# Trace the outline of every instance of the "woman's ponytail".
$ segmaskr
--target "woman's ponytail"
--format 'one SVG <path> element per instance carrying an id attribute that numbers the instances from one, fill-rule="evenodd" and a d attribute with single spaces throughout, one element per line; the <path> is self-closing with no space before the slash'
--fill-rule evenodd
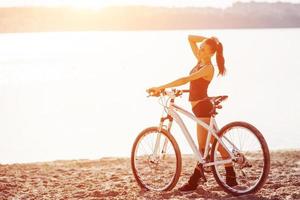
<path id="1" fill-rule="evenodd" d="M 218 66 L 219 72 L 218 76 L 219 75 L 220 75 L 224 76 L 226 71 L 225 66 L 224 67 L 225 61 L 223 55 L 223 46 L 221 42 L 219 42 L 217 43 L 216 54 L 216 61 Z"/>

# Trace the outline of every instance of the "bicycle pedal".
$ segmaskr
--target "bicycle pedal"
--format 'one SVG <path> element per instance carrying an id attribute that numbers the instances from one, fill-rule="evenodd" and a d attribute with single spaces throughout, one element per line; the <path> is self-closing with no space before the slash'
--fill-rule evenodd
<path id="1" fill-rule="evenodd" d="M 200 163 L 198 164 L 197 164 L 196 168 L 198 169 L 201 175 L 201 177 L 202 177 L 204 182 L 207 182 L 207 180 L 204 173 L 203 165 Z"/>
<path id="2" fill-rule="evenodd" d="M 212 171 L 211 167 L 209 165 L 208 167 L 204 167 L 204 172 L 209 173 L 213 172 Z"/>

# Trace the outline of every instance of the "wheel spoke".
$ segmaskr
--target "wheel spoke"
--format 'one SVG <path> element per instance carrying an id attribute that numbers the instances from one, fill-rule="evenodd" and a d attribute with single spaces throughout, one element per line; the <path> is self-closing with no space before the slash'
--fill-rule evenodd
<path id="1" fill-rule="evenodd" d="M 235 172 L 236 181 L 238 184 L 237 186 L 231 187 L 227 185 L 226 180 L 225 165 L 217 165 L 213 166 L 215 178 L 219 180 L 218 183 L 228 192 L 235 194 L 244 194 L 253 191 L 262 186 L 261 181 L 263 184 L 266 179 L 268 171 L 269 170 L 265 171 L 264 164 L 265 156 L 264 152 L 262 148 L 261 137 L 258 136 L 257 129 L 253 129 L 245 123 L 239 122 L 234 123 L 230 124 L 227 129 L 223 129 L 221 135 L 226 137 L 230 142 L 226 140 L 221 138 L 225 146 L 231 151 L 235 148 L 229 143 L 233 143 L 237 148 L 238 152 L 232 151 L 236 158 L 233 162 L 232 166 Z M 218 151 L 220 145 L 217 141 L 213 148 L 213 154 L 212 154 L 214 161 L 220 161 L 226 158 Z M 266 157 L 269 158 L 269 152 Z"/>
<path id="2" fill-rule="evenodd" d="M 181 156 L 179 161 L 178 157 L 180 155 L 178 146 L 175 148 L 173 143 L 168 136 L 162 133 L 157 130 L 153 130 L 144 133 L 142 137 L 136 142 L 134 149 L 134 156 L 133 170 L 136 178 L 138 182 L 141 186 L 151 190 L 155 190 L 160 191 L 167 190 L 176 185 L 173 184 L 177 182 L 180 174 L 181 166 Z M 158 150 L 157 155 L 153 155 L 157 139 L 160 133 L 160 139 L 157 144 L 158 146 Z M 166 140 L 167 142 L 166 151 L 163 156 L 162 151 Z M 178 169 L 178 163 L 180 160 L 180 166 Z M 164 169 L 168 168 L 167 171 Z M 148 151 L 150 148 L 150 152 Z"/>

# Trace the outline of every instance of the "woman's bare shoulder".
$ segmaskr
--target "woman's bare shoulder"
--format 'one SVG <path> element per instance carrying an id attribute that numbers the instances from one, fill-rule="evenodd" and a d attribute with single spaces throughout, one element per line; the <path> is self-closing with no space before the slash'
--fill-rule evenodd
<path id="1" fill-rule="evenodd" d="M 190 74 L 191 74 L 197 71 L 202 67 L 200 62 L 198 62 L 192 69 L 190 72 Z"/>

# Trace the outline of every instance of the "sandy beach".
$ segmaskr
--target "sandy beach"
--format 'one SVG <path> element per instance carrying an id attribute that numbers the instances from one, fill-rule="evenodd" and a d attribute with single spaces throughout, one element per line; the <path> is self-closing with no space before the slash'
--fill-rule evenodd
<path id="1" fill-rule="evenodd" d="M 192 172 L 196 162 L 187 156 L 183 157 L 183 167 L 180 180 L 172 191 L 164 192 L 156 192 L 142 191 L 136 183 L 131 170 L 129 158 L 104 158 L 97 160 L 63 160 L 48 162 L 42 162 L 23 164 L 18 164 L 0 165 L 0 200 L 33 199 L 86 199 L 90 200 L 95 199 L 193 199 L 246 199 L 257 200 L 280 199 L 300 199 L 300 150 L 283 150 L 279 151 L 271 151 L 271 168 L 269 178 L 263 188 L 255 194 L 248 195 L 241 197 L 234 197 L 224 192 L 216 183 L 211 173 L 206 174 L 209 180 L 195 191 L 184 194 L 180 193 L 177 188 L 186 182 Z"/>

